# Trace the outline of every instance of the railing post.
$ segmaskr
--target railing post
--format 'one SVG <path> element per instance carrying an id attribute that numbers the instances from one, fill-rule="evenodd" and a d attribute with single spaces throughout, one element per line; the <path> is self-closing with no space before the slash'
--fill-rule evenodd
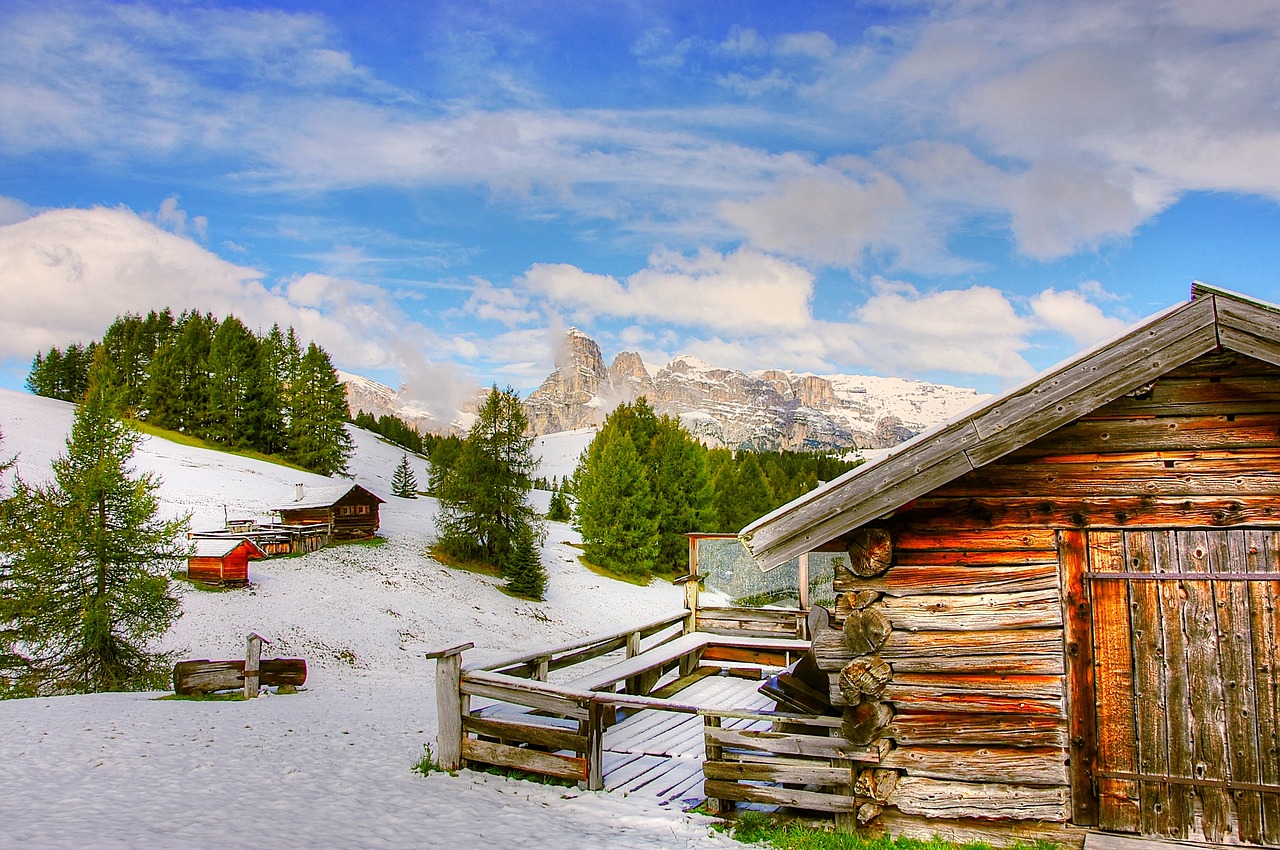
<path id="1" fill-rule="evenodd" d="M 684 633 L 688 634 L 697 631 L 697 619 L 699 588 L 698 538 L 694 536 L 689 536 L 689 570 L 688 577 L 685 582 L 685 604 L 689 612 L 684 628 Z"/>
<path id="2" fill-rule="evenodd" d="M 707 762 L 717 762 L 722 760 L 722 746 L 712 740 L 709 730 L 721 728 L 721 717 L 717 715 L 708 714 L 704 716 L 704 770 Z M 707 806 L 711 814 L 722 814 L 736 808 L 735 803 L 731 800 L 712 797 L 707 795 Z M 704 795 L 705 791 L 705 778 L 704 780 Z"/>
<path id="3" fill-rule="evenodd" d="M 588 707 L 587 751 L 585 755 L 587 762 L 586 789 L 594 791 L 604 789 L 603 764 L 604 704 L 597 700 L 592 700 Z"/>
<path id="4" fill-rule="evenodd" d="M 461 766 L 462 759 L 461 752 L 462 738 L 464 733 L 462 724 L 463 702 L 461 690 L 461 653 L 475 646 L 471 642 L 428 654 L 427 659 L 436 658 L 436 688 L 438 732 L 437 739 L 436 762 L 442 769 L 455 770 Z"/>

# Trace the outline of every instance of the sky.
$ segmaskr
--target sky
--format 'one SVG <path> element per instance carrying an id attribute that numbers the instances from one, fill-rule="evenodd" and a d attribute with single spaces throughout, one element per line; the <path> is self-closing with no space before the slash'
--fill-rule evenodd
<path id="1" fill-rule="evenodd" d="M 902 376 L 999 391 L 1187 296 L 1193 280 L 1280 302 L 1280 3 L 1260 0 L 758 2 L 574 1 L 135 3 L 5 0 L 0 18 L 0 385 L 19 388 L 36 351 L 97 338 L 116 315 L 166 307 L 236 314 L 255 329 L 290 324 L 328 349 L 338 367 L 385 382 L 442 411 L 474 383 L 533 390 L 552 369 L 565 329 L 575 325 L 599 342 L 607 360 L 625 349 L 657 365 L 684 353 L 727 368 Z"/>

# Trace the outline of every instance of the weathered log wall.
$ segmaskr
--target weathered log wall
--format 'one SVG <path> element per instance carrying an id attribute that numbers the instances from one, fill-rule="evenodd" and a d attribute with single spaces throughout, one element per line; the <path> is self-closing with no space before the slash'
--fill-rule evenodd
<path id="1" fill-rule="evenodd" d="M 885 818 L 1002 818 L 1020 822 L 1070 823 L 1073 812 L 1067 768 L 1070 700 L 1065 669 L 1064 610 L 1058 531 L 1094 527 L 1160 527 L 1280 524 L 1280 369 L 1240 355 L 1224 353 L 1205 356 L 987 465 L 936 489 L 847 539 L 852 566 L 834 579 L 838 602 L 830 628 L 813 636 L 818 665 L 829 677 L 831 702 L 845 707 L 845 733 L 860 744 L 886 739 L 894 745 L 880 766 L 901 773 L 885 808 Z"/>

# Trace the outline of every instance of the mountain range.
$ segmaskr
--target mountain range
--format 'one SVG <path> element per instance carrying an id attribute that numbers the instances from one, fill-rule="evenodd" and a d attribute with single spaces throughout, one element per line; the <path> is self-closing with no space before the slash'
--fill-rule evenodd
<path id="1" fill-rule="evenodd" d="M 614 407 L 644 397 L 657 413 L 677 417 L 688 431 L 708 445 L 762 451 L 891 447 L 985 399 L 972 389 L 890 377 L 811 374 L 779 369 L 742 371 L 717 367 L 685 354 L 659 367 L 644 362 L 637 352 L 619 352 L 607 366 L 598 344 L 577 328 L 569 329 L 556 359 L 556 368 L 523 403 L 534 434 L 542 435 L 598 426 Z M 361 409 L 374 414 L 393 413 L 421 430 L 458 430 L 459 422 L 441 423 L 390 388 L 359 376 L 342 374 L 352 412 Z"/>

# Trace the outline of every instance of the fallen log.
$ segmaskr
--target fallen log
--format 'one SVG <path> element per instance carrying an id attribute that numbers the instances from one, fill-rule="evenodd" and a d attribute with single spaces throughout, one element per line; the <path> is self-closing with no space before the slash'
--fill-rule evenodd
<path id="1" fill-rule="evenodd" d="M 244 686 L 245 670 L 245 659 L 226 661 L 196 660 L 176 662 L 173 673 L 174 693 L 185 695 L 240 689 Z M 267 659 L 259 661 L 259 684 L 270 686 L 290 685 L 296 687 L 305 683 L 307 672 L 305 659 Z"/>

